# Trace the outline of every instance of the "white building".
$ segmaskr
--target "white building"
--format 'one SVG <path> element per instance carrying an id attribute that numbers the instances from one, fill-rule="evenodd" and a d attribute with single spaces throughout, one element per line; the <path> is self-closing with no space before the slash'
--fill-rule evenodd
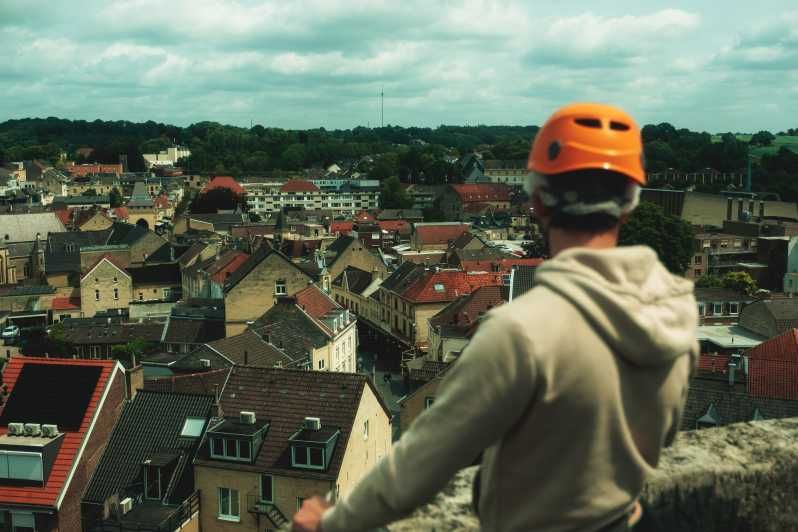
<path id="1" fill-rule="evenodd" d="M 172 166 L 176 165 L 177 161 L 182 158 L 189 157 L 191 154 L 190 150 L 186 147 L 180 146 L 166 148 L 167 149 L 156 154 L 143 154 L 142 156 L 148 170 L 157 166 Z"/>
<path id="2" fill-rule="evenodd" d="M 374 209 L 378 208 L 379 192 L 379 182 L 375 180 L 319 180 L 319 182 L 297 179 L 282 182 L 268 181 L 243 183 L 250 212 L 265 214 L 282 211 L 286 207 L 307 210 L 330 210 L 336 213 L 350 215 L 365 209 Z"/>

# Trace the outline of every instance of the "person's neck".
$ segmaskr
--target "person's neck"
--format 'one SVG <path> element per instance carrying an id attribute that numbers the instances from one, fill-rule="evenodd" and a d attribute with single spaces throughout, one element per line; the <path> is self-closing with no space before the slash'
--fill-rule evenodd
<path id="1" fill-rule="evenodd" d="M 616 247 L 618 243 L 619 233 L 618 229 L 612 229 L 601 233 L 579 232 L 569 231 L 557 228 L 551 228 L 548 235 L 550 256 L 554 257 L 562 251 L 574 247 L 585 247 L 595 249 L 606 249 Z"/>

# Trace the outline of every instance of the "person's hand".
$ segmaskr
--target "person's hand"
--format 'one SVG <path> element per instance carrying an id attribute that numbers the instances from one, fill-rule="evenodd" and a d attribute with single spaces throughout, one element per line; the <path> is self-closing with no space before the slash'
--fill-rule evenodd
<path id="1" fill-rule="evenodd" d="M 323 512 L 332 505 L 323 498 L 319 496 L 314 496 L 303 501 L 301 508 L 294 516 L 292 524 L 292 532 L 321 532 L 321 521 Z"/>

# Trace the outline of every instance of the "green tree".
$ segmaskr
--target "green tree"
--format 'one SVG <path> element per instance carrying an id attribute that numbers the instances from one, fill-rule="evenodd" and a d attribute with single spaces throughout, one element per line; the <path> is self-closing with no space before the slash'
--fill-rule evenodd
<path id="1" fill-rule="evenodd" d="M 727 289 L 745 293 L 745 294 L 750 295 L 757 291 L 758 288 L 756 283 L 748 272 L 740 271 L 726 273 L 722 278 L 722 286 Z"/>
<path id="2" fill-rule="evenodd" d="M 776 138 L 773 134 L 768 131 L 762 130 L 752 135 L 748 143 L 753 146 L 770 146 Z"/>
<path id="3" fill-rule="evenodd" d="M 140 339 L 135 339 L 125 344 L 114 346 L 112 350 L 112 357 L 125 363 L 129 366 L 139 363 L 143 355 L 148 353 L 154 349 L 155 345 L 151 342 Z"/>
<path id="4" fill-rule="evenodd" d="M 380 208 L 387 209 L 407 209 L 412 207 L 414 201 L 407 194 L 407 193 L 396 176 L 393 176 L 383 181 L 380 196 Z"/>
<path id="5" fill-rule="evenodd" d="M 122 206 L 123 202 L 123 198 L 120 192 L 116 186 L 110 191 L 109 198 L 111 207 L 114 208 Z"/>
<path id="6" fill-rule="evenodd" d="M 97 190 L 94 188 L 89 188 L 82 193 L 82 196 L 88 196 L 86 197 L 96 196 L 98 195 Z"/>
<path id="7" fill-rule="evenodd" d="M 621 228 L 620 245 L 646 245 L 652 248 L 669 271 L 678 274 L 684 274 L 693 254 L 693 242 L 694 234 L 691 225 L 679 218 L 665 213 L 657 204 L 642 202 Z"/>
<path id="8" fill-rule="evenodd" d="M 206 213 L 215 213 L 219 210 L 233 210 L 237 209 L 246 210 L 246 203 L 244 199 L 235 194 L 229 188 L 214 188 L 204 193 L 199 194 L 195 197 L 190 206 L 190 212 L 195 214 Z"/>
<path id="9" fill-rule="evenodd" d="M 387 153 L 378 157 L 375 161 L 369 173 L 371 177 L 375 179 L 384 180 L 392 176 L 398 175 L 399 159 L 397 153 Z"/>
<path id="10" fill-rule="evenodd" d="M 723 287 L 723 279 L 717 276 L 713 275 L 704 275 L 695 281 L 695 286 L 701 288 L 719 288 Z"/>

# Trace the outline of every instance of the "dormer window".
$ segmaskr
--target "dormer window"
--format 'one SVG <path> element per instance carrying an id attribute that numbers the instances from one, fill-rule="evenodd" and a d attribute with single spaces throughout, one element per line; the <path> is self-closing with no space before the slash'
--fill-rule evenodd
<path id="1" fill-rule="evenodd" d="M 324 470 L 328 468 L 340 431 L 337 427 L 322 427 L 320 418 L 308 417 L 303 423 L 301 428 L 289 438 L 291 453 L 291 466 L 302 469 Z"/>
<path id="2" fill-rule="evenodd" d="M 239 418 L 228 418 L 208 430 L 209 448 L 210 458 L 215 459 L 234 461 L 251 462 L 254 456 L 256 456 L 269 425 L 268 421 L 257 421 L 253 412 L 242 412 Z"/>

